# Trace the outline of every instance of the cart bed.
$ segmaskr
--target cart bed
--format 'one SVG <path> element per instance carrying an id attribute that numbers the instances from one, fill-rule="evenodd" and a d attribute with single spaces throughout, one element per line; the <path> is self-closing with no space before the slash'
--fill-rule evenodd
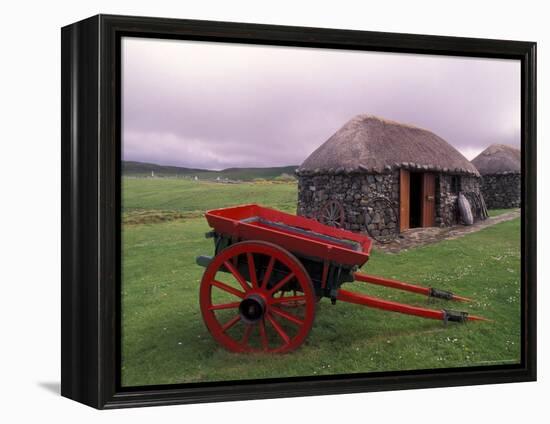
<path id="1" fill-rule="evenodd" d="M 314 220 L 289 214 L 254 204 L 245 205 L 207 211 L 206 218 L 210 226 L 218 233 L 242 240 L 260 240 L 276 244 L 297 255 L 332 261 L 349 266 L 361 266 L 368 260 L 371 247 L 371 241 L 367 236 L 327 226 Z"/>

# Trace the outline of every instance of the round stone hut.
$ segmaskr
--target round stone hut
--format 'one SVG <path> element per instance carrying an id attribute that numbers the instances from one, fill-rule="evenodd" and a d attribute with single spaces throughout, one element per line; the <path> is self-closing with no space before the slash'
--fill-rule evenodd
<path id="1" fill-rule="evenodd" d="M 481 185 L 481 189 L 488 209 L 507 208 L 516 208 L 520 207 L 521 199 L 521 154 L 520 150 L 507 145 L 499 144 L 495 144 L 490 146 L 478 155 L 472 162 L 482 176 Z"/>
<path id="2" fill-rule="evenodd" d="M 386 236 L 416 227 L 451 226 L 459 221 L 457 200 L 460 192 L 480 196 L 480 176 L 477 170 L 462 154 L 440 137 L 427 130 L 369 115 L 358 115 L 348 122 L 310 155 L 296 171 L 298 178 L 298 214 L 318 219 L 322 222 L 354 231 L 367 231 L 373 236 Z"/>

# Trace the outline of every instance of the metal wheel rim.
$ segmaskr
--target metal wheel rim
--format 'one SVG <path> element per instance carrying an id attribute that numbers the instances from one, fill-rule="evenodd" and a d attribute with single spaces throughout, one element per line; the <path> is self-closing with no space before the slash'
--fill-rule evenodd
<path id="1" fill-rule="evenodd" d="M 368 212 L 367 211 L 369 207 L 377 202 L 384 202 L 389 208 L 393 210 L 393 212 L 396 217 L 396 230 L 391 232 L 391 234 L 384 236 L 374 236 L 366 225 L 366 230 L 370 237 L 380 243 L 385 244 L 390 243 L 397 238 L 398 234 L 397 230 L 399 223 L 399 215 L 396 208 L 394 207 L 394 203 L 385 197 L 376 197 L 367 203 L 365 210 L 365 216 Z"/>

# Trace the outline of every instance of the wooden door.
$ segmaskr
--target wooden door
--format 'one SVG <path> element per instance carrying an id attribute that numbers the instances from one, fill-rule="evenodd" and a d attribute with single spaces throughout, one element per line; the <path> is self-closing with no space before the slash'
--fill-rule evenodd
<path id="1" fill-rule="evenodd" d="M 400 173 L 400 231 L 404 231 L 410 227 L 410 172 L 401 168 Z"/>
<path id="2" fill-rule="evenodd" d="M 421 205 L 422 217 L 422 227 L 430 227 L 435 226 L 435 175 L 432 173 L 423 173 L 422 178 L 422 201 Z"/>

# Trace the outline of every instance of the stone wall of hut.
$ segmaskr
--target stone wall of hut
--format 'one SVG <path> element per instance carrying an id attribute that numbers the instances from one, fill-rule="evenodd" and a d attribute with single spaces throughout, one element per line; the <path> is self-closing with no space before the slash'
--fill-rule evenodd
<path id="1" fill-rule="evenodd" d="M 439 174 L 436 178 L 436 216 L 435 220 L 436 226 L 450 226 L 455 225 L 459 222 L 458 203 L 457 199 L 460 191 L 467 193 L 480 193 L 480 177 L 462 175 L 458 176 L 454 176 L 450 174 Z M 458 185 L 452 180 L 459 177 Z M 478 214 L 472 209 L 474 217 Z"/>
<path id="2" fill-rule="evenodd" d="M 338 201 L 344 209 L 344 228 L 353 231 L 368 231 L 375 236 L 385 236 L 391 233 L 399 233 L 399 169 L 380 174 L 355 173 L 299 175 L 298 182 L 298 198 L 297 215 L 318 219 L 324 205 L 331 200 Z M 435 222 L 436 226 L 449 226 L 456 225 L 459 221 L 458 207 L 457 200 L 459 191 L 480 193 L 480 177 L 462 175 L 458 176 L 459 182 L 458 187 L 451 174 L 439 173 L 436 176 L 435 208 L 436 212 Z M 386 203 L 375 200 L 384 197 L 392 202 L 392 207 L 388 208 Z"/>
<path id="3" fill-rule="evenodd" d="M 521 199 L 521 174 L 517 173 L 502 173 L 504 174 L 483 175 L 481 182 L 481 189 L 488 209 L 511 208 L 516 208 L 520 207 Z"/>
<path id="4" fill-rule="evenodd" d="M 399 176 L 398 169 L 381 174 L 354 173 L 299 175 L 298 190 L 298 201 L 297 214 L 312 218 L 318 218 L 323 206 L 331 200 L 336 200 L 343 206 L 345 215 L 344 228 L 353 231 L 368 231 L 374 236 L 385 236 L 391 233 L 398 232 Z M 381 197 L 393 201 L 393 208 L 388 208 L 386 203 L 374 200 Z"/>

